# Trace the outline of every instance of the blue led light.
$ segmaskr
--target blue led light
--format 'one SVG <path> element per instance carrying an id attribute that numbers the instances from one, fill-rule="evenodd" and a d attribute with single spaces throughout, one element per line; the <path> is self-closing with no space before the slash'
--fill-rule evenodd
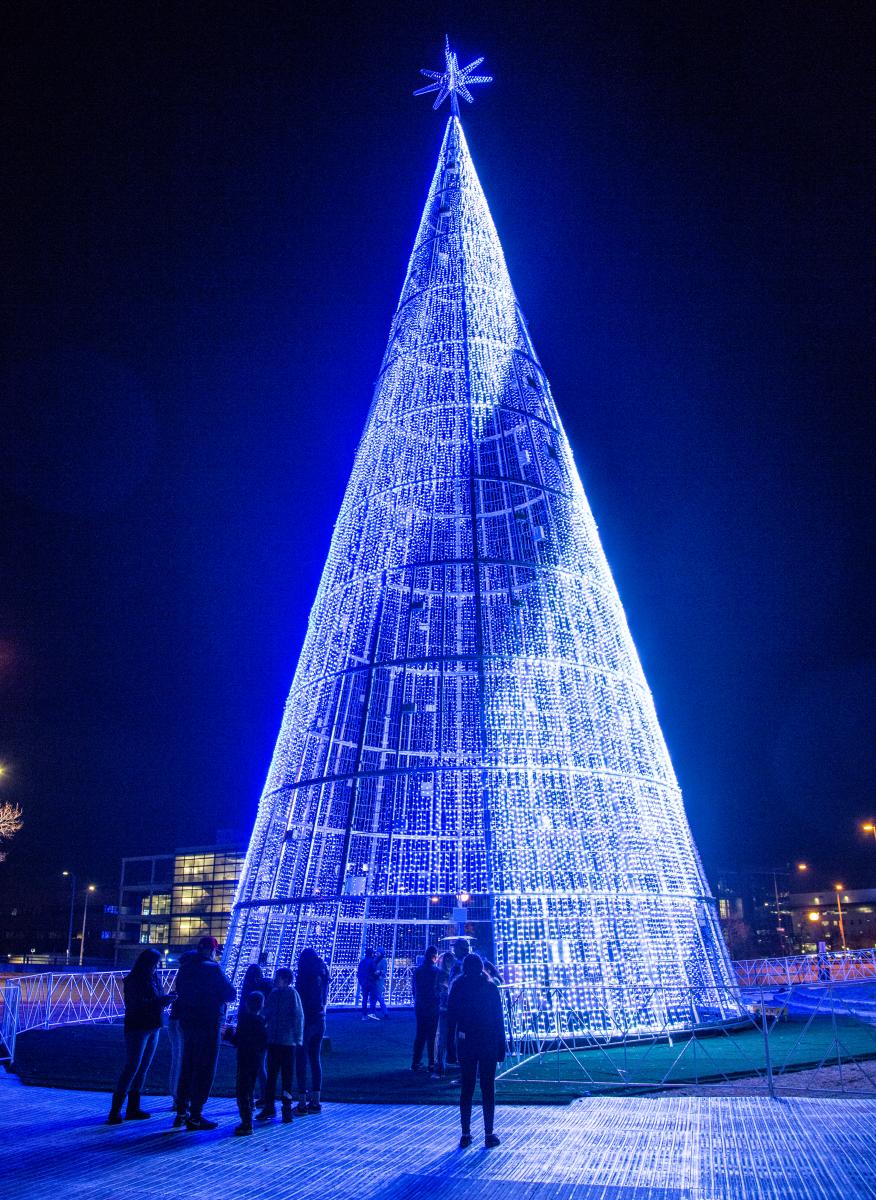
<path id="1" fill-rule="evenodd" d="M 366 945 L 387 948 L 390 997 L 402 1000 L 414 955 L 465 922 L 509 983 L 538 986 L 591 1030 L 676 1028 L 738 1012 L 735 983 L 654 707 L 559 415 L 511 286 L 504 257 L 458 118 L 450 115 L 367 420 L 333 536 L 259 810 L 229 932 L 226 961 L 236 978 L 264 951 L 270 964 L 286 963 L 310 944 L 332 965 L 335 1002 L 353 1002 L 356 963 Z M 460 71 L 448 47 L 448 68 L 431 89 L 455 101 L 481 59 Z"/>
<path id="2" fill-rule="evenodd" d="M 492 83 L 492 76 L 475 76 L 470 73 L 484 61 L 483 57 L 478 58 L 463 68 L 459 67 L 456 54 L 450 49 L 449 36 L 445 40 L 445 69 L 443 73 L 422 69 L 420 74 L 436 82 L 414 91 L 414 96 L 437 92 L 437 96 L 432 109 L 437 110 L 449 95 L 452 115 L 459 115 L 457 96 L 461 94 L 468 103 L 473 103 L 473 98 L 468 89 L 470 85 Z"/>

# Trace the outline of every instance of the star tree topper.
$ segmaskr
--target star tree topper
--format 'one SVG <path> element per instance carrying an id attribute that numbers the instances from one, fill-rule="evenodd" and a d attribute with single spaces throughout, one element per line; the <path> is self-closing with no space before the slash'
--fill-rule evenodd
<path id="1" fill-rule="evenodd" d="M 443 73 L 421 69 L 422 75 L 435 81 L 429 85 L 414 91 L 415 96 L 434 92 L 438 93 L 432 109 L 437 110 L 449 95 L 452 114 L 459 117 L 458 95 L 462 96 L 468 103 L 473 103 L 473 97 L 468 90 L 468 85 L 490 83 L 494 78 L 486 75 L 476 76 L 469 74 L 484 61 L 484 57 L 479 57 L 463 68 L 459 67 L 456 54 L 449 48 L 449 35 L 445 37 L 445 56 L 446 68 Z"/>

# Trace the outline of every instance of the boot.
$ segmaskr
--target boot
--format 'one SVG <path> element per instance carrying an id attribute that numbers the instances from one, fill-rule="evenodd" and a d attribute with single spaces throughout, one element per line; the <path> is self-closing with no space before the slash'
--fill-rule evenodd
<path id="1" fill-rule="evenodd" d="M 114 1125 L 122 1123 L 122 1115 L 121 1111 L 124 1100 L 124 1093 L 114 1092 L 112 1097 L 110 1110 L 105 1123 L 109 1125 Z"/>
<path id="2" fill-rule="evenodd" d="M 140 1102 L 140 1093 L 131 1091 L 128 1095 L 128 1100 L 125 1115 L 125 1120 L 141 1120 L 150 1118 L 151 1114 L 141 1109 Z"/>
<path id="3" fill-rule="evenodd" d="M 310 1093 L 310 1098 L 307 1107 L 307 1112 L 311 1114 L 320 1113 L 322 1110 L 320 1100 L 320 1091 L 314 1091 Z"/>

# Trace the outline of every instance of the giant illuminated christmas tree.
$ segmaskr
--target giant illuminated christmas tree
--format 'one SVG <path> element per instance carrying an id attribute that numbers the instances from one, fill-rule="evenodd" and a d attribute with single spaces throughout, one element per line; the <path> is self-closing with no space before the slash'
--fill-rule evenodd
<path id="1" fill-rule="evenodd" d="M 332 540 L 259 809 L 229 932 L 225 961 L 238 980 L 247 964 L 265 955 L 270 966 L 290 962 L 305 945 L 313 945 L 332 967 L 334 1002 L 353 1001 L 356 963 L 366 945 L 387 949 L 390 999 L 406 1000 L 410 966 L 425 946 L 464 928 L 511 982 L 538 989 L 589 1029 L 678 1027 L 737 1011 L 731 969 L 651 697 L 560 419 L 511 285 L 503 254 L 459 121 L 457 95 L 469 100 L 475 63 L 461 69 L 448 45 L 445 72 L 430 74 L 438 105 L 449 94 L 452 108 L 362 438 Z"/>

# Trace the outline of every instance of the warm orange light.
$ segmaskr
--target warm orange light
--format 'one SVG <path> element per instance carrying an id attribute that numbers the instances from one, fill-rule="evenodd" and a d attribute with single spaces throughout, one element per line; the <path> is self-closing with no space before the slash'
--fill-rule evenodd
<path id="1" fill-rule="evenodd" d="M 873 822 L 866 822 L 861 824 L 861 829 L 866 832 L 871 832 L 876 833 L 876 824 Z"/>
<path id="2" fill-rule="evenodd" d="M 820 913 L 816 911 L 810 911 L 808 914 L 808 920 L 811 922 L 818 922 L 820 919 Z"/>
<path id="3" fill-rule="evenodd" d="M 437 896 L 432 896 L 431 899 L 431 903 L 438 903 L 439 899 Z"/>
<path id="4" fill-rule="evenodd" d="M 833 885 L 835 891 L 840 892 L 844 890 L 843 885 L 839 883 Z"/>
<path id="5" fill-rule="evenodd" d="M 809 868 L 808 864 L 804 862 L 800 862 L 796 864 L 796 868 L 798 872 L 806 872 Z"/>
<path id="6" fill-rule="evenodd" d="M 93 893 L 96 889 L 96 885 L 88 885 L 88 891 Z"/>

